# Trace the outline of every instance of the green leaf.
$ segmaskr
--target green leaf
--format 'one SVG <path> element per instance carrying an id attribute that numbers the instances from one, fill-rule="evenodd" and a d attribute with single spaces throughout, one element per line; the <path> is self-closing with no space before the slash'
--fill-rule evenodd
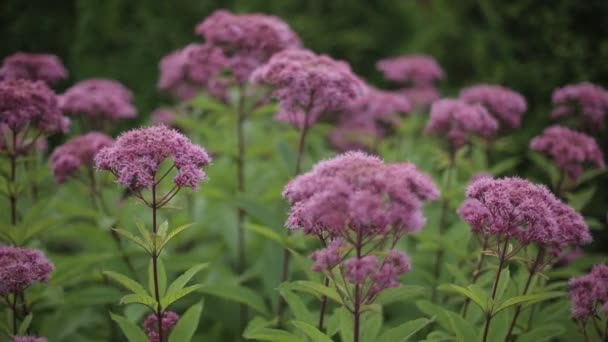
<path id="1" fill-rule="evenodd" d="M 153 249 L 152 245 L 147 243 L 140 238 L 129 232 L 128 231 L 116 228 L 113 228 L 116 232 L 133 242 L 145 249 L 149 254 L 152 254 Z"/>
<path id="2" fill-rule="evenodd" d="M 201 290 L 201 292 L 211 295 L 240 303 L 245 304 L 260 313 L 268 317 L 269 313 L 262 296 L 256 292 L 248 288 L 239 285 L 219 284 L 214 284 L 212 285 L 205 285 Z"/>
<path id="3" fill-rule="evenodd" d="M 489 171 L 492 175 L 499 176 L 505 174 L 512 170 L 518 165 L 520 161 L 520 157 L 514 157 L 510 158 L 507 158 L 502 160 L 491 167 Z"/>
<path id="4" fill-rule="evenodd" d="M 280 289 L 280 293 L 287 303 L 291 312 L 295 315 L 296 320 L 301 321 L 312 324 L 316 323 L 315 322 L 315 316 L 308 309 L 305 304 L 300 297 L 291 291 L 283 288 L 284 289 Z"/>
<path id="5" fill-rule="evenodd" d="M 342 341 L 353 341 L 353 337 L 354 323 L 353 315 L 347 310 L 343 307 L 336 311 L 339 316 L 340 326 L 340 336 Z"/>
<path id="6" fill-rule="evenodd" d="M 596 190 L 596 186 L 591 186 L 587 188 L 579 191 L 575 193 L 571 193 L 565 194 L 568 200 L 568 204 L 574 208 L 575 210 L 580 211 L 591 201 L 594 195 Z"/>
<path id="7" fill-rule="evenodd" d="M 320 300 L 324 295 L 331 299 L 338 303 L 342 303 L 341 299 L 339 295 L 335 289 L 331 288 L 315 282 L 311 281 L 299 280 L 300 281 L 287 282 L 280 285 L 280 288 L 285 288 L 297 292 L 302 292 L 311 294 L 315 296 Z"/>
<path id="8" fill-rule="evenodd" d="M 117 323 L 127 338 L 129 342 L 148 342 L 148 338 L 141 329 L 134 323 L 126 319 L 125 317 L 111 313 L 110 312 L 111 319 Z"/>
<path id="9" fill-rule="evenodd" d="M 159 292 L 160 297 L 164 296 L 166 288 L 167 282 L 167 277 L 165 268 L 164 264 L 160 258 L 157 258 L 157 276 Z M 152 259 L 149 263 L 148 272 L 148 287 L 151 294 L 155 294 L 155 289 L 154 272 Z"/>
<path id="10" fill-rule="evenodd" d="M 565 296 L 565 292 L 555 292 L 548 292 L 536 294 L 531 294 L 518 296 L 510 298 L 500 303 L 492 313 L 495 314 L 510 307 L 521 304 L 525 306 L 528 306 L 535 303 L 550 299 L 561 297 Z"/>
<path id="11" fill-rule="evenodd" d="M 209 263 L 204 263 L 193 266 L 173 281 L 167 290 L 167 295 L 174 293 L 182 289 L 196 274 L 200 272 L 204 269 L 208 267 Z"/>
<path id="12" fill-rule="evenodd" d="M 142 304 L 149 307 L 153 310 L 157 310 L 157 304 L 156 300 L 152 297 L 148 295 L 129 294 L 122 297 L 120 301 L 120 304 Z"/>
<path id="13" fill-rule="evenodd" d="M 478 337 L 473 326 L 467 321 L 462 317 L 460 315 L 453 312 L 448 312 L 449 319 L 452 330 L 456 335 L 458 341 L 464 342 L 477 341 Z"/>
<path id="14" fill-rule="evenodd" d="M 161 237 L 164 240 L 166 238 L 168 229 L 169 226 L 168 221 L 164 221 L 158 228 L 157 233 L 157 235 Z"/>
<path id="15" fill-rule="evenodd" d="M 270 228 L 265 226 L 248 222 L 244 225 L 248 230 L 253 232 L 277 243 L 281 246 L 286 247 L 287 245 L 286 240 L 276 232 Z"/>
<path id="16" fill-rule="evenodd" d="M 169 337 L 169 342 L 186 342 L 191 340 L 198 326 L 200 319 L 201 314 L 204 306 L 204 302 L 197 304 L 190 307 L 180 318 L 177 322 L 171 333 Z"/>
<path id="17" fill-rule="evenodd" d="M 319 330 L 314 326 L 308 323 L 301 321 L 291 321 L 292 326 L 293 325 L 300 331 L 310 338 L 311 341 L 316 342 L 333 342 L 329 337 Z"/>
<path id="18" fill-rule="evenodd" d="M 451 325 L 449 317 L 449 311 L 440 306 L 433 303 L 427 300 L 420 300 L 416 301 L 416 305 L 422 312 L 426 314 L 430 317 L 435 317 L 436 321 L 445 329 L 451 330 Z"/>
<path id="19" fill-rule="evenodd" d="M 420 318 L 405 323 L 393 328 L 389 329 L 380 335 L 376 342 L 402 342 L 406 341 L 414 336 L 415 334 L 434 321 L 434 319 Z"/>
<path id="20" fill-rule="evenodd" d="M 556 337 L 562 335 L 566 330 L 563 325 L 557 324 L 550 324 L 536 327 L 529 331 L 520 335 L 517 339 L 517 342 L 537 342 L 548 341 L 552 340 Z"/>
<path id="21" fill-rule="evenodd" d="M 381 329 L 383 320 L 382 307 L 377 304 L 371 304 L 378 306 L 378 310 L 369 310 L 361 313 L 360 318 L 360 340 L 364 342 L 367 341 L 371 342 L 376 340 L 377 336 Z"/>
<path id="22" fill-rule="evenodd" d="M 170 241 L 178 235 L 184 231 L 192 226 L 192 224 L 186 224 L 171 230 L 167 236 L 158 247 L 158 254 L 162 251 L 169 241 Z"/>
<path id="23" fill-rule="evenodd" d="M 189 286 L 182 289 L 166 296 L 161 299 L 161 307 L 163 310 L 167 308 L 173 303 L 185 296 L 189 294 L 202 288 L 203 288 L 204 285 L 200 284 L 196 284 L 196 285 Z"/>
<path id="24" fill-rule="evenodd" d="M 153 247 L 153 241 L 151 233 L 145 226 L 142 222 L 136 220 L 135 224 L 140 234 L 140 237 L 144 239 L 142 240 L 145 241 L 147 245 Z"/>
<path id="25" fill-rule="evenodd" d="M 261 328 L 253 331 L 247 331 L 242 335 L 247 339 L 258 340 L 262 341 L 281 342 L 303 342 L 303 340 L 297 336 L 293 334 L 283 330 L 267 328 Z"/>
<path id="26" fill-rule="evenodd" d="M 148 295 L 148 293 L 144 287 L 134 280 L 128 277 L 113 271 L 104 271 L 103 274 L 113 280 L 117 282 L 125 288 L 129 290 L 135 294 L 144 295 Z"/>
<path id="27" fill-rule="evenodd" d="M 468 298 L 479 307 L 482 311 L 486 312 L 488 311 L 487 304 L 481 297 L 476 294 L 471 290 L 454 284 L 443 284 L 438 287 L 439 291 L 450 293 L 454 293 L 462 295 Z"/>
<path id="28" fill-rule="evenodd" d="M 27 329 L 28 329 L 31 323 L 33 317 L 32 313 L 29 313 L 23 320 L 19 326 L 18 330 L 17 335 L 24 335 L 27 333 Z"/>
<path id="29" fill-rule="evenodd" d="M 412 298 L 417 297 L 424 295 L 428 291 L 425 287 L 413 285 L 400 285 L 399 287 L 391 288 L 382 291 L 378 297 L 375 302 L 382 305 L 386 305 L 397 302 L 401 302 L 409 300 Z"/>
<path id="30" fill-rule="evenodd" d="M 510 280 L 510 272 L 509 268 L 506 268 L 502 271 L 500 280 L 498 284 L 497 289 L 495 300 L 498 301 L 503 297 L 505 291 L 508 287 Z"/>

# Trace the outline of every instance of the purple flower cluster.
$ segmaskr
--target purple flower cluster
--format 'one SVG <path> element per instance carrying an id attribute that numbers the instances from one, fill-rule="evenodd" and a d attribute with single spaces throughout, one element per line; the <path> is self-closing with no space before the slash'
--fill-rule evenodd
<path id="1" fill-rule="evenodd" d="M 301 128 L 310 126 L 316 122 L 322 114 L 341 111 L 347 109 L 353 101 L 363 94 L 364 90 L 363 84 L 359 78 L 353 74 L 348 64 L 344 62 L 335 60 L 325 55 L 317 55 L 308 50 L 289 49 L 275 54 L 268 63 L 257 69 L 251 76 L 254 83 L 264 84 L 274 88 L 274 95 L 280 102 L 280 110 L 277 116 L 278 120 L 285 121 L 297 127 Z"/>
<path id="2" fill-rule="evenodd" d="M 370 141 L 385 136 L 387 132 L 385 128 L 398 124 L 399 120 L 399 114 L 404 114 L 410 111 L 411 106 L 406 97 L 399 93 L 380 90 L 372 87 L 368 86 L 363 96 L 352 102 L 340 115 L 337 125 L 330 135 L 330 141 L 335 148 L 341 151 L 345 151 L 355 149 L 371 149 Z"/>
<path id="3" fill-rule="evenodd" d="M 384 77 L 388 80 L 401 83 L 408 83 L 420 87 L 432 86 L 434 82 L 443 79 L 445 76 L 441 67 L 433 57 L 424 55 L 407 55 L 398 57 L 384 59 L 377 62 L 377 69 L 383 73 Z"/>
<path id="4" fill-rule="evenodd" d="M 148 337 L 150 342 L 160 342 L 160 337 L 158 333 L 158 319 L 156 314 L 151 314 L 147 316 L 144 322 L 144 329 Z M 171 311 L 167 311 L 162 314 L 161 324 L 162 324 L 163 335 L 165 335 L 163 340 L 166 340 L 166 336 L 169 336 L 170 331 L 175 325 L 179 319 L 179 315 Z"/>
<path id="5" fill-rule="evenodd" d="M 228 60 L 223 53 L 221 48 L 208 43 L 205 44 L 191 44 L 182 49 L 172 52 L 161 60 L 160 65 L 160 77 L 158 83 L 158 89 L 165 91 L 182 100 L 186 100 L 195 96 L 200 90 L 205 89 L 213 96 L 223 100 L 226 96 L 226 86 L 219 77 L 222 72 L 228 65 Z"/>
<path id="6" fill-rule="evenodd" d="M 435 87 L 414 87 L 410 88 L 404 88 L 399 91 L 408 99 L 412 106 L 412 108 L 420 109 L 427 108 L 440 98 L 440 95 L 438 91 Z"/>
<path id="7" fill-rule="evenodd" d="M 78 136 L 71 139 L 54 150 L 50 157 L 50 164 L 57 183 L 63 183 L 69 177 L 75 174 L 81 167 L 85 166 L 92 167 L 95 155 L 103 148 L 112 145 L 113 139 L 105 134 L 96 132 L 92 132 L 84 135 Z"/>
<path id="8" fill-rule="evenodd" d="M 80 115 L 84 114 L 92 119 L 113 120 L 128 119 L 136 117 L 136 110 L 132 102 L 132 93 L 123 85 L 117 81 L 105 79 L 90 79 L 79 82 L 70 88 L 63 94 L 59 97 L 60 107 L 65 113 L 73 115 Z"/>
<path id="9" fill-rule="evenodd" d="M 50 54 L 35 54 L 18 52 L 5 58 L 0 69 L 0 79 L 7 80 L 24 79 L 32 81 L 42 81 L 49 85 L 52 85 L 67 78 L 67 71 L 61 61 L 57 56 Z"/>
<path id="10" fill-rule="evenodd" d="M 592 164 L 598 168 L 605 168 L 605 163 L 603 157 L 603 153 L 594 138 L 583 133 L 561 126 L 552 126 L 543 130 L 543 134 L 534 138 L 529 145 L 531 149 L 544 153 L 551 157 L 556 165 L 572 179 L 575 180 L 583 173 L 583 165 L 586 163 Z"/>
<path id="11" fill-rule="evenodd" d="M 15 336 L 12 338 L 12 342 L 47 342 L 47 339 L 43 337 L 27 336 Z"/>
<path id="12" fill-rule="evenodd" d="M 172 158 L 177 174 L 173 180 L 176 186 L 183 187 L 198 188 L 198 183 L 205 180 L 206 176 L 200 168 L 211 163 L 211 158 L 203 148 L 190 142 L 188 138 L 175 130 L 161 125 L 132 130 L 119 136 L 113 145 L 102 149 L 95 157 L 96 168 L 107 170 L 115 174 L 120 184 L 134 191 L 151 188 L 157 180 L 156 176 L 163 161 L 168 158 Z"/>
<path id="13" fill-rule="evenodd" d="M 608 91 L 602 87 L 588 82 L 569 85 L 557 89 L 553 92 L 552 101 L 555 107 L 550 115 L 554 118 L 557 118 L 579 114 L 588 125 L 604 127 L 605 117 L 608 112 Z"/>
<path id="14" fill-rule="evenodd" d="M 169 127 L 173 126 L 178 115 L 177 112 L 169 108 L 159 108 L 153 112 L 150 116 L 151 122 L 155 125 L 164 125 Z"/>
<path id="15" fill-rule="evenodd" d="M 520 127 L 522 114 L 527 110 L 527 103 L 524 97 L 520 94 L 508 88 L 499 85 L 482 84 L 463 89 L 458 97 L 466 102 L 480 104 L 485 107 L 494 118 L 512 128 Z"/>
<path id="16" fill-rule="evenodd" d="M 485 138 L 492 138 L 496 133 L 498 129 L 498 123 L 488 112 L 484 107 L 478 104 L 470 104 L 461 100 L 444 99 L 434 103 L 431 108 L 430 117 L 426 127 L 426 132 L 432 134 L 443 136 L 447 136 L 456 149 L 466 143 L 468 135 L 478 135 Z"/>
<path id="17" fill-rule="evenodd" d="M 54 269 L 53 264 L 39 251 L 33 249 L 3 246 L 0 249 L 0 294 L 4 295 L 20 293 L 33 284 L 37 282 L 48 282 L 50 274 Z"/>
<path id="18" fill-rule="evenodd" d="M 206 43 L 221 48 L 228 59 L 228 66 L 235 80 L 240 84 L 246 83 L 254 69 L 265 63 L 276 53 L 285 49 L 299 47 L 301 43 L 298 37 L 283 20 L 277 17 L 263 14 L 235 14 L 225 10 L 218 10 L 197 25 L 195 32 L 204 38 Z"/>
<path id="19" fill-rule="evenodd" d="M 44 83 L 40 81 L 35 82 L 26 80 L 8 80 L 4 81 L 0 81 L 0 125 L 5 126 L 13 132 L 17 133 L 28 127 L 38 129 L 41 133 L 48 134 L 58 132 L 66 132 L 69 125 L 69 120 L 63 116 L 59 108 L 57 98 L 54 92 Z"/>
<path id="20" fill-rule="evenodd" d="M 596 316 L 598 307 L 604 311 L 604 315 L 608 315 L 608 265 L 601 264 L 594 266 L 589 274 L 577 278 L 573 278 L 569 281 L 569 285 L 571 305 L 571 310 L 573 318 L 583 321 Z"/>
<path id="21" fill-rule="evenodd" d="M 413 164 L 405 163 L 387 164 L 380 159 L 361 152 L 349 152 L 319 163 L 309 172 L 299 176 L 286 185 L 283 195 L 291 205 L 287 226 L 291 229 L 303 229 L 304 233 L 318 237 L 323 241 L 330 241 L 328 245 L 312 254 L 314 271 L 327 273 L 331 278 L 331 270 L 338 266 L 347 282 L 358 285 L 369 282 L 369 287 L 363 301 L 370 302 L 382 289 L 398 286 L 397 277 L 411 269 L 409 259 L 402 253 L 392 249 L 404 233 L 418 231 L 424 225 L 425 219 L 422 213 L 422 203 L 438 198 L 438 191 L 430 178 L 418 170 Z M 387 253 L 380 251 L 387 242 L 392 247 Z"/>
<path id="22" fill-rule="evenodd" d="M 457 211 L 463 220 L 471 226 L 472 231 L 485 237 L 495 237 L 499 239 L 515 239 L 523 246 L 534 243 L 557 255 L 567 247 L 573 247 L 591 242 L 591 236 L 588 228 L 582 216 L 569 206 L 561 201 L 544 186 L 534 184 L 520 178 L 510 178 L 496 179 L 485 177 L 476 180 L 467 187 L 466 194 L 467 198 Z"/>

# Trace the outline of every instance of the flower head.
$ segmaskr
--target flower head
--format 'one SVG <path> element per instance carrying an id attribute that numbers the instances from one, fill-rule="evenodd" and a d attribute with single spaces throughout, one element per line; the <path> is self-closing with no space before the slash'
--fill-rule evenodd
<path id="1" fill-rule="evenodd" d="M 3 246 L 0 249 L 0 294 L 5 295 L 19 293 L 21 292 L 36 282 L 46 282 L 50 279 L 50 274 L 54 269 L 54 265 L 39 251 L 33 249 Z"/>
<path id="2" fill-rule="evenodd" d="M 150 342 L 158 342 L 161 340 L 158 331 L 158 318 L 155 314 L 151 314 L 147 316 L 144 322 L 144 329 L 148 337 Z M 161 323 L 162 325 L 163 335 L 167 334 L 164 339 L 168 336 L 171 330 L 175 325 L 179 319 L 179 317 L 176 313 L 171 311 L 166 311 L 168 312 L 163 312 L 162 317 Z"/>
<path id="3" fill-rule="evenodd" d="M 52 85 L 67 78 L 67 71 L 59 58 L 52 54 L 35 54 L 19 52 L 5 58 L 0 69 L 0 79 L 7 80 L 23 79 L 33 81 L 42 81 L 49 85 Z"/>
<path id="4" fill-rule="evenodd" d="M 205 181 L 206 176 L 200 168 L 211 163 L 211 158 L 203 148 L 190 142 L 188 138 L 175 130 L 160 125 L 132 130 L 119 136 L 113 145 L 102 149 L 95 157 L 96 168 L 110 171 L 116 175 L 120 184 L 134 191 L 139 191 L 153 186 L 156 180 L 156 175 L 163 161 L 167 159 L 172 159 L 177 173 L 173 181 L 177 187 L 186 187 L 197 188 L 199 182 Z"/>
<path id="5" fill-rule="evenodd" d="M 20 132 L 26 128 L 35 128 L 44 134 L 49 134 L 57 132 L 66 132 L 69 125 L 69 120 L 63 116 L 59 108 L 56 95 L 46 84 L 40 81 L 31 81 L 20 79 L 18 80 L 12 80 L 0 81 L 0 125 L 4 126 L 13 132 Z"/>
<path id="6" fill-rule="evenodd" d="M 576 278 L 570 279 L 569 286 L 571 305 L 571 310 L 573 318 L 584 321 L 586 319 L 597 315 L 596 309 L 601 307 L 603 311 L 606 311 L 606 306 L 608 302 L 608 265 L 599 264 L 594 266 L 592 270 L 589 274 Z"/>
<path id="7" fill-rule="evenodd" d="M 408 99 L 412 106 L 412 108 L 419 109 L 425 109 L 429 107 L 436 101 L 440 98 L 439 92 L 435 87 L 429 86 L 422 86 L 420 87 L 414 87 L 401 89 L 400 92 Z"/>
<path id="8" fill-rule="evenodd" d="M 66 113 L 72 115 L 80 115 L 84 114 L 93 119 L 118 120 L 134 118 L 136 115 L 136 110 L 132 103 L 132 93 L 123 85 L 117 81 L 104 79 L 89 79 L 77 83 L 59 97 L 60 108 Z"/>
<path id="9" fill-rule="evenodd" d="M 441 67 L 433 57 L 425 55 L 406 55 L 404 56 L 389 58 L 378 61 L 376 65 L 377 69 L 382 72 L 387 80 L 404 83 L 409 83 L 416 86 L 431 86 L 435 81 L 443 79 L 445 76 Z"/>
<path id="10" fill-rule="evenodd" d="M 266 62 L 276 53 L 285 49 L 299 47 L 301 43 L 298 37 L 284 21 L 277 17 L 263 14 L 235 14 L 225 10 L 217 10 L 196 26 L 196 33 L 203 37 L 207 43 L 221 48 L 228 59 L 228 65 L 234 78 L 238 83 L 242 84 L 248 81 L 253 70 Z"/>
<path id="11" fill-rule="evenodd" d="M 608 91 L 602 87 L 588 82 L 569 85 L 554 90 L 552 97 L 554 108 L 551 114 L 552 118 L 557 118 L 579 114 L 585 122 L 591 125 L 602 127 L 604 126 L 605 118 L 608 111 Z"/>
<path id="12" fill-rule="evenodd" d="M 344 247 L 344 244 L 341 240 L 337 239 L 331 242 L 327 247 L 316 251 L 311 255 L 311 258 L 314 262 L 312 270 L 318 272 L 329 271 L 339 264 L 342 260 L 340 249 Z"/>
<path id="13" fill-rule="evenodd" d="M 219 47 L 207 43 L 205 44 L 191 44 L 182 49 L 173 52 L 163 58 L 159 64 L 160 70 L 160 77 L 158 83 L 158 89 L 168 92 L 179 99 L 186 100 L 191 98 L 197 94 L 200 90 L 205 89 L 213 96 L 222 99 L 226 97 L 226 91 L 225 86 L 219 78 L 220 73 L 227 67 L 228 60 Z"/>
<path id="14" fill-rule="evenodd" d="M 603 157 L 603 153 L 593 137 L 562 126 L 552 126 L 543 130 L 543 134 L 534 138 L 529 145 L 531 149 L 544 153 L 551 157 L 556 165 L 571 178 L 575 180 L 583 173 L 583 167 L 586 163 L 591 164 L 600 169 L 605 167 L 605 163 Z"/>
<path id="15" fill-rule="evenodd" d="M 159 108 L 153 112 L 150 116 L 151 122 L 155 125 L 164 125 L 170 127 L 172 127 L 176 120 L 178 113 L 172 109 L 168 108 Z"/>
<path id="16" fill-rule="evenodd" d="M 532 243 L 545 247 L 556 254 L 565 248 L 585 244 L 591 242 L 591 236 L 587 226 L 582 216 L 569 206 L 558 199 L 544 186 L 534 184 L 520 178 L 488 178 L 484 177 L 476 180 L 467 187 L 466 199 L 458 211 L 462 219 L 471 226 L 473 232 L 487 236 L 493 236 L 516 239 L 520 244 L 525 245 Z"/>
<path id="17" fill-rule="evenodd" d="M 103 148 L 112 145 L 113 141 L 110 137 L 102 133 L 94 132 L 75 137 L 59 147 L 50 155 L 50 162 L 53 173 L 57 182 L 62 183 L 70 176 L 76 173 L 81 167 L 86 166 L 92 167 L 95 155 Z"/>
<path id="18" fill-rule="evenodd" d="M 317 55 L 307 50 L 289 49 L 275 54 L 268 63 L 257 69 L 252 75 L 252 82 L 267 85 L 275 89 L 274 94 L 280 103 L 280 110 L 276 119 L 288 122 L 300 128 L 314 124 L 322 114 L 341 111 L 347 109 L 364 91 L 363 83 L 352 72 L 347 63 L 335 60 L 325 55 Z"/>
<path id="19" fill-rule="evenodd" d="M 524 97 L 520 94 L 508 88 L 498 85 L 482 84 L 463 89 L 460 93 L 460 97 L 464 102 L 482 104 L 494 118 L 512 128 L 520 127 L 521 122 L 521 118 L 523 114 L 527 109 L 527 103 Z"/>
<path id="20" fill-rule="evenodd" d="M 491 138 L 496 134 L 498 127 L 497 121 L 491 116 L 485 108 L 478 104 L 470 104 L 461 100 L 443 99 L 432 104 L 429 120 L 426 127 L 426 132 L 432 134 L 443 135 L 447 135 L 453 145 L 457 148 L 461 146 L 466 142 L 469 135 L 478 135 L 487 138 Z"/>

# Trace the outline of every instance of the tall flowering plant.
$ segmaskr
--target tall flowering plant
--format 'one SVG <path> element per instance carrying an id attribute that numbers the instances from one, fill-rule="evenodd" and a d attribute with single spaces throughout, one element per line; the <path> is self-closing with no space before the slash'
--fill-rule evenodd
<path id="1" fill-rule="evenodd" d="M 206 174 L 200 169 L 210 163 L 211 159 L 203 148 L 193 144 L 183 135 L 164 126 L 154 126 L 125 132 L 112 145 L 101 150 L 94 159 L 97 169 L 110 171 L 117 179 L 118 183 L 131 191 L 133 195 L 150 208 L 152 221 L 151 229 L 147 230 L 143 225 L 138 225 L 139 237 L 121 228 L 116 231 L 141 247 L 150 255 L 149 277 L 151 280 L 150 293 L 136 281 L 117 273 L 109 271 L 104 273 L 132 292 L 121 299 L 122 304 L 137 303 L 145 305 L 153 311 L 153 316 L 147 319 L 145 325 L 150 340 L 162 342 L 167 341 L 171 329 L 176 323 L 176 314 L 168 311 L 168 307 L 177 300 L 199 289 L 202 285 L 193 285 L 185 287 L 192 277 L 203 269 L 204 265 L 195 265 L 167 287 L 166 281 L 167 277 L 160 255 L 170 240 L 189 227 L 187 225 L 170 230 L 167 222 L 160 224 L 158 220 L 158 212 L 164 207 L 184 188 L 196 189 L 201 181 L 206 181 Z M 144 333 L 122 316 L 113 315 L 113 318 L 128 335 L 134 328 L 139 336 Z M 193 333 L 196 327 L 180 325 L 178 321 L 173 331 L 187 329 Z M 162 192 L 164 186 L 173 171 L 170 190 Z M 201 305 L 196 305 L 189 310 L 200 315 Z M 169 161 L 170 166 L 163 168 L 164 161 Z"/>
<path id="2" fill-rule="evenodd" d="M 378 158 L 359 152 L 350 152 L 319 163 L 313 169 L 288 183 L 283 194 L 291 205 L 287 226 L 292 229 L 302 229 L 305 234 L 317 237 L 325 247 L 312 254 L 314 271 L 323 273 L 333 284 L 341 298 L 343 306 L 354 316 L 354 341 L 359 341 L 360 329 L 360 318 L 363 306 L 372 303 L 382 290 L 399 285 L 398 277 L 410 270 L 411 264 L 407 256 L 396 248 L 398 241 L 406 234 L 420 230 L 426 222 L 421 210 L 423 203 L 438 198 L 438 190 L 428 176 L 418 170 L 413 164 L 403 163 L 388 164 Z M 323 319 L 321 315 L 319 329 L 323 329 Z"/>

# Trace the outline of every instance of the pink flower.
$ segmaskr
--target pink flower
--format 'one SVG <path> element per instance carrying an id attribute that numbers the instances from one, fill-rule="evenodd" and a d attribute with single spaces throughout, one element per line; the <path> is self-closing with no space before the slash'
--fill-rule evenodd
<path id="1" fill-rule="evenodd" d="M 605 116 L 608 112 L 608 91 L 602 87 L 588 82 L 569 85 L 554 90 L 552 97 L 552 101 L 555 107 L 550 115 L 554 118 L 558 118 L 575 115 L 579 114 L 585 122 L 593 126 L 604 127 Z"/>
<path id="2" fill-rule="evenodd" d="M 119 136 L 114 144 L 101 150 L 95 157 L 95 162 L 98 169 L 107 170 L 115 174 L 120 184 L 134 191 L 139 191 L 153 186 L 156 180 L 156 175 L 162 163 L 166 159 L 171 158 L 178 173 L 172 181 L 179 187 L 190 187 L 196 190 L 198 183 L 207 179 L 201 168 L 209 164 L 211 159 L 207 152 L 200 146 L 192 144 L 189 139 L 175 130 L 160 125 L 132 130 Z"/>
<path id="3" fill-rule="evenodd" d="M 481 84 L 461 90 L 459 98 L 469 103 L 475 103 L 480 104 L 486 108 L 491 115 L 496 119 L 512 128 L 520 127 L 521 122 L 521 118 L 523 114 L 527 109 L 527 103 L 524 97 L 520 94 L 508 88 L 499 85 Z"/>
<path id="4" fill-rule="evenodd" d="M 85 166 L 92 167 L 95 155 L 103 148 L 112 145 L 113 141 L 110 137 L 104 134 L 96 132 L 92 132 L 80 136 L 74 137 L 64 144 L 56 148 L 50 157 L 50 162 L 53 173 L 57 182 L 62 183 L 70 176 L 76 173 L 81 167 Z"/>
<path id="5" fill-rule="evenodd" d="M 555 254 L 567 247 L 573 247 L 591 242 L 591 236 L 587 226 L 582 216 L 569 206 L 558 199 L 544 186 L 534 184 L 520 178 L 504 178 L 500 179 L 486 178 L 480 178 L 469 185 L 466 192 L 467 198 L 458 210 L 459 214 L 464 221 L 469 224 L 474 232 L 486 236 L 495 236 L 503 238 L 514 238 L 524 245 L 532 243 L 545 247 Z"/>
<path id="6" fill-rule="evenodd" d="M 151 314 L 147 316 L 144 322 L 144 329 L 148 337 L 150 342 L 160 342 L 160 337 L 158 333 L 158 319 L 156 314 Z M 162 318 L 161 323 L 164 337 L 163 340 L 166 340 L 166 337 L 169 336 L 171 330 L 175 325 L 179 319 L 179 317 L 176 313 L 171 311 L 167 311 L 162 313 Z"/>
<path id="7" fill-rule="evenodd" d="M 312 269 L 316 272 L 330 271 L 342 261 L 340 250 L 345 245 L 339 240 L 333 240 L 327 247 L 316 251 L 311 255 L 311 258 L 314 262 Z"/>
<path id="8" fill-rule="evenodd" d="M 254 69 L 265 63 L 276 53 L 285 49 L 299 47 L 301 43 L 297 35 L 290 29 L 289 25 L 277 17 L 263 14 L 235 14 L 225 10 L 217 10 L 203 21 L 197 25 L 195 32 L 203 37 L 206 43 L 222 48 L 228 59 L 228 67 L 231 71 L 234 78 L 240 84 L 246 83 Z"/>
<path id="9" fill-rule="evenodd" d="M 575 180 L 583 173 L 583 164 L 589 163 L 601 169 L 605 167 L 603 153 L 593 137 L 587 135 L 562 126 L 552 126 L 543 130 L 543 134 L 534 138 L 529 145 L 531 149 L 544 153 L 551 157 L 556 165 L 571 178 Z"/>
<path id="10" fill-rule="evenodd" d="M 274 96 L 279 100 L 280 108 L 276 118 L 281 121 L 287 122 L 299 128 L 313 125 L 324 113 L 337 112 L 347 109 L 364 91 L 363 84 L 352 72 L 349 66 L 344 62 L 334 60 L 326 55 L 317 55 L 307 50 L 289 49 L 275 54 L 268 63 L 259 68 L 252 74 L 251 78 L 254 83 L 268 85 L 274 89 Z"/>
<path id="11" fill-rule="evenodd" d="M 377 69 L 383 73 L 385 78 L 391 81 L 411 84 L 417 86 L 431 86 L 435 81 L 443 79 L 445 76 L 441 67 L 433 57 L 425 55 L 406 55 L 404 56 L 389 58 L 378 61 L 376 65 Z"/>
<path id="12" fill-rule="evenodd" d="M 572 316 L 576 319 L 583 321 L 598 314 L 596 310 L 599 306 L 605 312 L 608 301 L 608 265 L 599 264 L 601 265 L 595 265 L 589 274 L 576 278 L 570 279 L 569 284 Z"/>
<path id="13" fill-rule="evenodd" d="M 429 107 L 436 101 L 440 98 L 439 92 L 435 87 L 429 86 L 421 86 L 419 87 L 414 87 L 401 89 L 400 91 L 409 101 L 414 109 L 425 109 Z"/>
<path id="14" fill-rule="evenodd" d="M 41 133 L 48 134 L 59 132 L 66 132 L 69 125 L 69 120 L 63 116 L 59 108 L 56 95 L 46 84 L 40 81 L 35 82 L 21 79 L 19 80 L 12 80 L 0 81 L 0 125 L 5 126 L 13 132 L 20 132 L 27 127 L 38 129 Z"/>
<path id="15" fill-rule="evenodd" d="M 0 79 L 7 80 L 23 79 L 33 81 L 42 81 L 49 85 L 55 84 L 62 80 L 66 79 L 68 73 L 60 59 L 56 56 L 51 54 L 35 54 L 19 52 L 6 57 L 3 62 L 0 68 Z"/>
<path id="16" fill-rule="evenodd" d="M 154 125 L 164 125 L 169 127 L 173 126 L 178 115 L 177 112 L 169 108 L 160 108 L 151 113 L 150 117 L 151 121 Z"/>
<path id="17" fill-rule="evenodd" d="M 470 135 L 478 135 L 486 138 L 490 138 L 494 137 L 498 129 L 498 123 L 488 112 L 485 108 L 478 104 L 469 104 L 461 100 L 444 99 L 433 103 L 431 108 L 430 117 L 425 130 L 428 134 L 443 135 L 447 136 L 456 149 L 462 146 Z"/>
<path id="18" fill-rule="evenodd" d="M 60 108 L 66 113 L 72 115 L 86 115 L 92 119 L 117 120 L 134 118 L 136 115 L 136 110 L 132 102 L 132 93 L 123 85 L 116 81 L 104 79 L 89 79 L 77 83 L 67 90 L 64 94 L 59 97 Z"/>
<path id="19" fill-rule="evenodd" d="M 378 267 L 378 259 L 374 256 L 369 255 L 360 258 L 354 257 L 349 259 L 345 261 L 345 270 L 344 272 L 346 280 L 353 284 L 362 284 L 370 277 L 375 273 Z"/>
<path id="20" fill-rule="evenodd" d="M 16 247 L 2 246 L 0 249 L 0 294 L 4 295 L 20 293 L 21 292 L 36 282 L 48 282 L 50 274 L 54 269 L 54 265 L 40 252 L 34 249 L 22 248 Z"/>

